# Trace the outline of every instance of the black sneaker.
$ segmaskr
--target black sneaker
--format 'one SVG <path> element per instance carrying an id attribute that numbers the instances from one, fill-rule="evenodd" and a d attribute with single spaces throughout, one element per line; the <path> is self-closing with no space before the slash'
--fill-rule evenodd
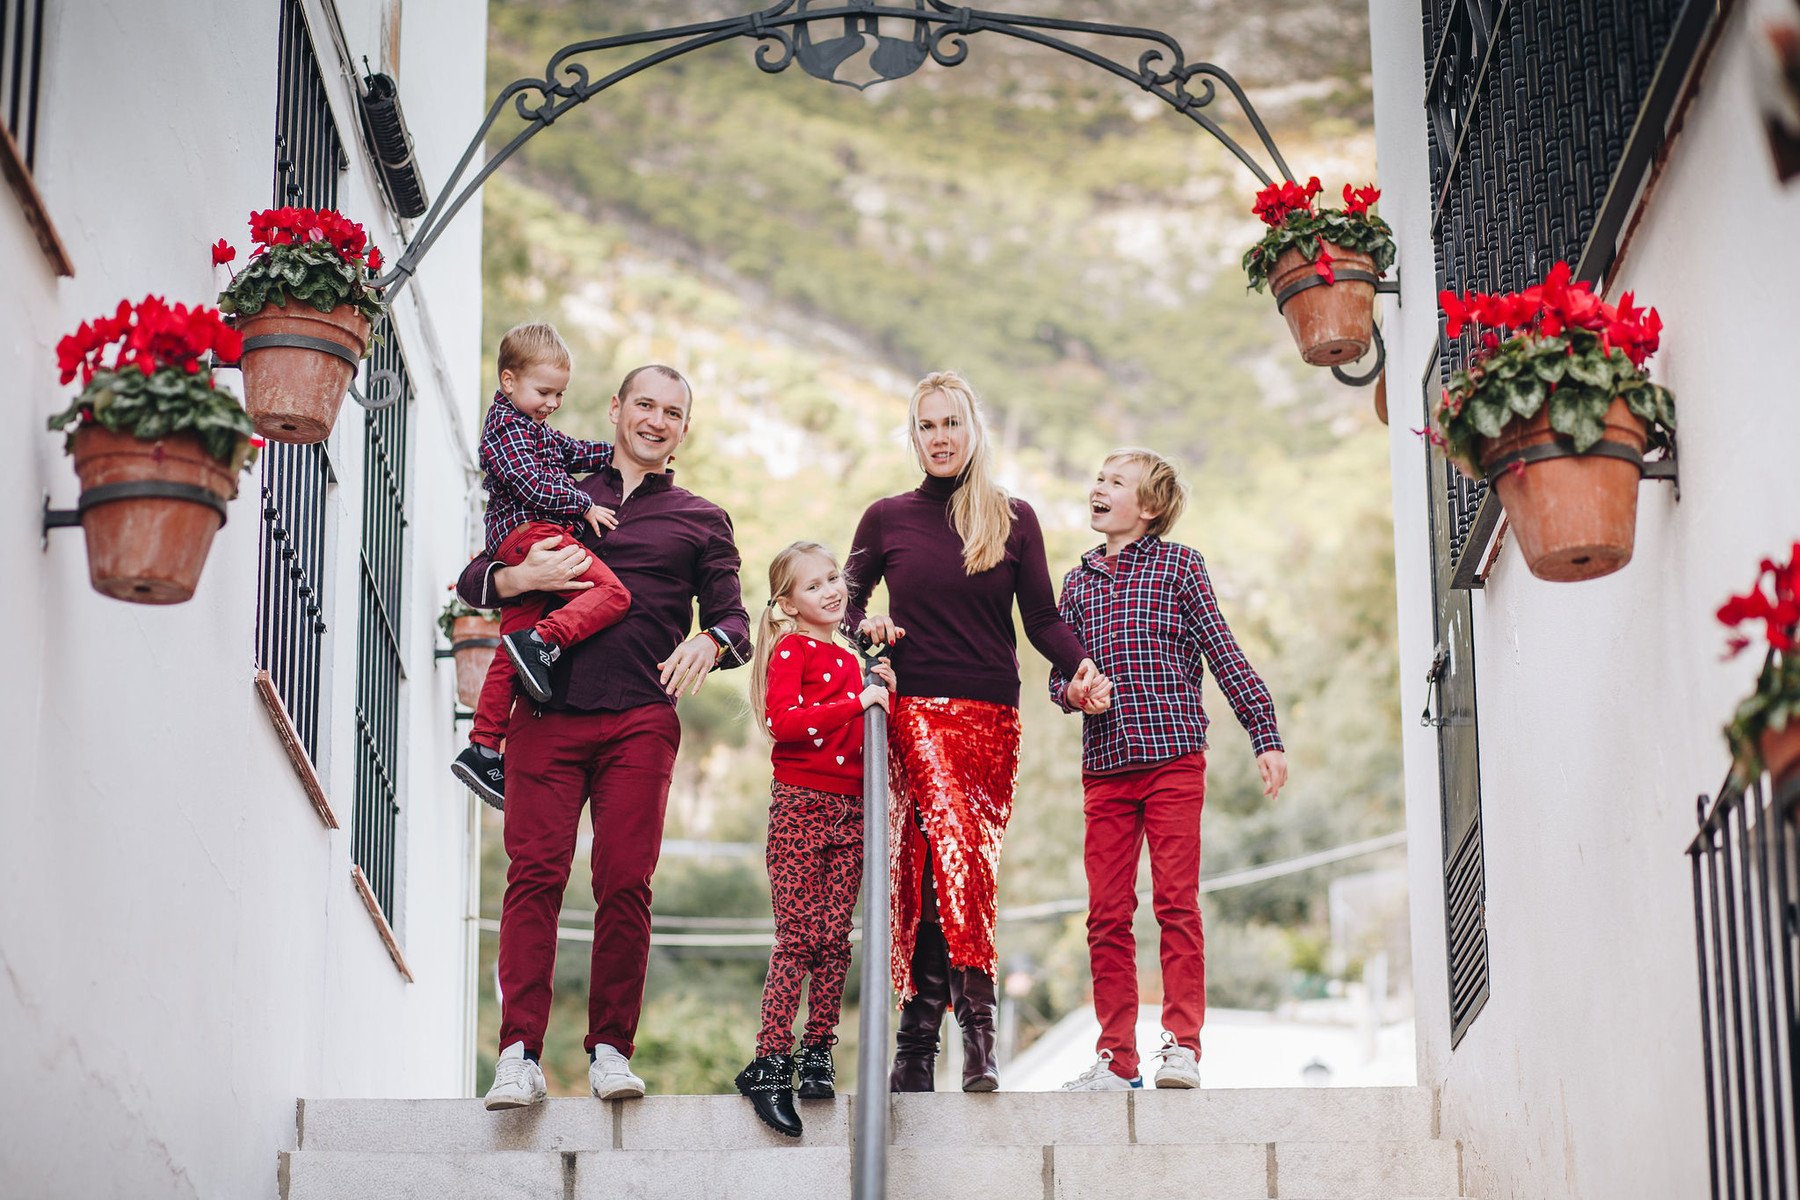
<path id="1" fill-rule="evenodd" d="M 504 761 L 502 755 L 486 753 L 482 747 L 471 744 L 456 757 L 451 768 L 453 775 L 485 802 L 497 810 L 504 811 Z"/>
<path id="2" fill-rule="evenodd" d="M 803 1125 L 794 1105 L 793 1082 L 795 1063 L 793 1055 L 772 1055 L 756 1058 L 737 1075 L 735 1082 L 741 1094 L 750 1099 L 758 1117 L 767 1125 L 788 1137 L 799 1138 L 803 1131 Z"/>
<path id="3" fill-rule="evenodd" d="M 799 1080 L 797 1092 L 800 1099 L 832 1099 L 834 1095 L 834 1067 L 830 1047 L 825 1045 L 802 1045 L 797 1058 Z"/>
<path id="4" fill-rule="evenodd" d="M 546 643 L 532 628 L 502 636 L 502 645 L 515 667 L 519 683 L 534 701 L 543 702 L 551 697 L 551 669 L 560 656 L 560 648 Z"/>

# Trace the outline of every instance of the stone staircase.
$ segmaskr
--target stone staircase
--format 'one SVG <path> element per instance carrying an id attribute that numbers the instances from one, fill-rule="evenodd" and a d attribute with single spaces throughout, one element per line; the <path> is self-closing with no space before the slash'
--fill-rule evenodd
<path id="1" fill-rule="evenodd" d="M 939 1093 L 882 1097 L 890 1105 L 889 1198 L 943 1200 L 1261 1200 L 1446 1200 L 1460 1195 L 1460 1145 L 1438 1138 L 1435 1092 L 1425 1088 L 1233 1089 L 1116 1093 Z M 850 1195 L 853 1096 L 801 1104 L 806 1136 L 790 1142 L 759 1125 L 745 1100 L 734 1096 L 653 1096 L 631 1102 L 557 1098 L 531 1109 L 490 1115 L 477 1100 L 304 1100 L 299 1103 L 297 1149 L 279 1155 L 281 1200 L 807 1200 Z"/>

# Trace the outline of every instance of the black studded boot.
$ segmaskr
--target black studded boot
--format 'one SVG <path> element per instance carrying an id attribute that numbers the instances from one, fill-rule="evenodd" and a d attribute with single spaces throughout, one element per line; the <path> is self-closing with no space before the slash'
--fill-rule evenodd
<path id="1" fill-rule="evenodd" d="M 799 1138 L 803 1131 L 803 1125 L 794 1104 L 794 1083 L 795 1061 L 793 1055 L 779 1054 L 756 1058 L 737 1075 L 735 1082 L 741 1094 L 750 1099 L 758 1117 L 767 1125 L 789 1138 Z"/>
<path id="2" fill-rule="evenodd" d="M 799 1098 L 805 1100 L 834 1098 L 834 1066 L 830 1045 L 802 1045 L 797 1058 L 797 1064 L 799 1081 L 797 1093 Z"/>

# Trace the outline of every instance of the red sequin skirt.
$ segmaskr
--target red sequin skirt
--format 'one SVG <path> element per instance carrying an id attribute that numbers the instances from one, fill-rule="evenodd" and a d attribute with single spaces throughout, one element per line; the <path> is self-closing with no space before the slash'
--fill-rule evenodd
<path id="1" fill-rule="evenodd" d="M 910 969 L 920 915 L 922 883 L 928 854 L 932 867 L 938 911 L 952 966 L 981 969 L 993 977 L 998 966 L 995 939 L 997 865 L 1014 800 L 1019 757 L 1020 724 L 1017 708 L 992 702 L 947 698 L 896 697 L 889 727 L 892 979 L 902 1003 L 916 992 Z"/>

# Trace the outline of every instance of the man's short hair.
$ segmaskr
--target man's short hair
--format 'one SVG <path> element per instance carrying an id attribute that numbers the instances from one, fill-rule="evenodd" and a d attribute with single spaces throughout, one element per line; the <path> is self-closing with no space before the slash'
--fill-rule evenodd
<path id="1" fill-rule="evenodd" d="M 661 364 L 649 364 L 632 369 L 626 374 L 615 394 L 622 402 L 628 398 L 631 385 L 639 375 L 648 372 L 654 372 L 681 384 L 691 406 L 693 398 L 692 386 L 679 371 L 672 367 Z"/>
<path id="2" fill-rule="evenodd" d="M 1138 465 L 1143 472 L 1137 490 L 1137 499 L 1141 508 L 1157 514 L 1149 520 L 1147 534 L 1161 537 L 1174 526 L 1182 514 L 1189 491 L 1188 485 L 1180 480 L 1178 468 L 1164 457 L 1149 449 L 1138 447 L 1123 447 L 1109 452 L 1104 462 L 1126 461 Z"/>
<path id="3" fill-rule="evenodd" d="M 547 322 L 530 322 L 515 326 L 502 337 L 497 355 L 497 371 L 511 371 L 516 374 L 532 366 L 548 365 L 564 369 L 572 369 L 572 354 L 555 327 Z"/>

